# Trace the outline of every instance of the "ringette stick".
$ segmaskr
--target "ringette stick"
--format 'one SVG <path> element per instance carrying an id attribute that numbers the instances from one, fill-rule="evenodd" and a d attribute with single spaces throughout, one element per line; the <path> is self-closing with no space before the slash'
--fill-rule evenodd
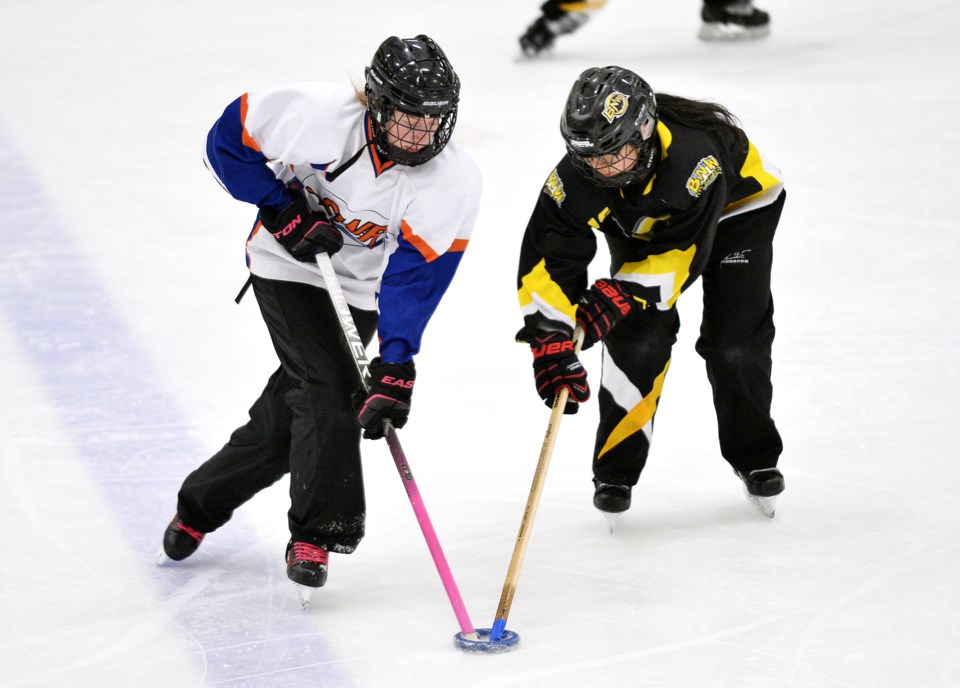
<path id="1" fill-rule="evenodd" d="M 385 436 L 393 458 L 439 574 L 460 626 L 463 636 L 468 639 L 477 640 L 476 630 L 469 617 L 450 568 L 445 557 L 395 430 L 387 420 L 385 426 Z M 327 253 L 318 253 L 316 259 L 340 322 L 342 330 L 359 372 L 365 393 L 370 387 L 369 362 L 366 355 L 366 349 L 355 324 L 332 264 L 330 257 Z"/>
<path id="2" fill-rule="evenodd" d="M 528 498 L 521 522 L 515 546 L 504 584 L 490 636 L 491 641 L 498 641 L 503 634 L 516 590 L 524 557 L 543 490 L 544 483 L 565 407 L 569 394 L 569 388 L 563 388 L 555 396 L 551 413 Z M 579 354 L 582 347 L 583 331 L 579 326 L 574 330 L 575 353 Z"/>

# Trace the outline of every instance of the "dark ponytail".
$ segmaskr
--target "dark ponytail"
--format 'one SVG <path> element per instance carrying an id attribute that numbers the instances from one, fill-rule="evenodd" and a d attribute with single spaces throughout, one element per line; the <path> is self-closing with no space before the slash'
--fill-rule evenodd
<path id="1" fill-rule="evenodd" d="M 720 131 L 727 130 L 729 134 L 733 136 L 739 148 L 745 153 L 748 149 L 748 140 L 741 128 L 739 120 L 724 106 L 713 102 L 694 100 L 664 93 L 656 93 L 656 98 L 660 118 L 668 120 L 693 129 L 712 131 Z"/>

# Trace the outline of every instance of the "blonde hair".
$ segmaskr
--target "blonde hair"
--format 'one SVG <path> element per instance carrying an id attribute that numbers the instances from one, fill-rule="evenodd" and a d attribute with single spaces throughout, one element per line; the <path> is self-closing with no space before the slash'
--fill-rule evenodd
<path id="1" fill-rule="evenodd" d="M 358 101 L 366 108 L 368 105 L 368 103 L 365 91 L 365 84 L 360 82 L 356 79 L 351 79 L 352 83 L 355 94 Z"/>

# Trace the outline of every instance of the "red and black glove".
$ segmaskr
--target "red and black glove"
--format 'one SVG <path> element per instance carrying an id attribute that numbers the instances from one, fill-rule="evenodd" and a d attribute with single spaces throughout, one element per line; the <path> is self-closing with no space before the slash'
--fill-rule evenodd
<path id="1" fill-rule="evenodd" d="M 584 294 L 578 305 L 576 313 L 577 324 L 582 328 L 584 333 L 582 349 L 587 349 L 602 339 L 620 322 L 629 318 L 644 307 L 645 301 L 637 302 L 622 282 L 612 279 L 599 279 Z"/>
<path id="2" fill-rule="evenodd" d="M 279 211 L 268 207 L 263 207 L 260 212 L 260 218 L 263 225 L 288 252 L 301 262 L 309 262 L 314 260 L 316 254 L 323 252 L 334 254 L 343 246 L 343 238 L 339 230 L 332 226 L 322 214 L 312 211 L 304 199 L 298 198 Z"/>
<path id="3" fill-rule="evenodd" d="M 575 351 L 574 343 L 568 336 L 555 331 L 537 335 L 530 344 L 534 359 L 533 366 L 537 391 L 548 407 L 552 406 L 555 397 L 560 390 L 566 388 L 570 391 L 564 411 L 565 415 L 578 412 L 579 403 L 586 402 L 590 396 L 587 374 Z"/>
<path id="4" fill-rule="evenodd" d="M 369 369 L 371 380 L 370 388 L 362 404 L 358 414 L 359 423 L 364 430 L 363 437 L 369 439 L 381 439 L 384 435 L 384 421 L 389 420 L 395 429 L 400 429 L 405 425 L 408 419 L 416 373 L 413 361 L 405 363 L 385 363 L 378 356 L 370 362 Z"/>

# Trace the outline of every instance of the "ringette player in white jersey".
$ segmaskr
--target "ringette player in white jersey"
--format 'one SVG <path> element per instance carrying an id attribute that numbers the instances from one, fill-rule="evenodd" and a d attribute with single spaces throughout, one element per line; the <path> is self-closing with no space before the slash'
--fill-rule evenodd
<path id="1" fill-rule="evenodd" d="M 365 501 L 360 458 L 360 437 L 381 438 L 385 420 L 400 429 L 407 422 L 416 374 L 414 362 L 426 326 L 455 273 L 477 218 L 481 188 L 480 171 L 467 153 L 450 138 L 457 118 L 460 81 L 445 53 L 431 38 L 421 35 L 411 39 L 387 38 L 367 68 L 364 91 L 330 82 L 302 82 L 245 94 L 230 104 L 208 134 L 205 163 L 229 194 L 260 209 L 246 245 L 252 288 L 281 363 L 250 410 L 250 421 L 234 431 L 227 444 L 186 478 L 178 494 L 177 512 L 162 539 L 165 556 L 178 561 L 194 553 L 205 535 L 227 523 L 236 508 L 289 472 L 290 476 L 289 542 L 286 550 L 287 574 L 294 582 L 314 588 L 325 584 L 329 552 L 352 553 L 364 535 Z M 364 399 L 361 381 L 314 257 L 321 251 L 328 252 L 364 343 L 378 333 L 380 354 L 370 362 L 371 388 Z"/>

